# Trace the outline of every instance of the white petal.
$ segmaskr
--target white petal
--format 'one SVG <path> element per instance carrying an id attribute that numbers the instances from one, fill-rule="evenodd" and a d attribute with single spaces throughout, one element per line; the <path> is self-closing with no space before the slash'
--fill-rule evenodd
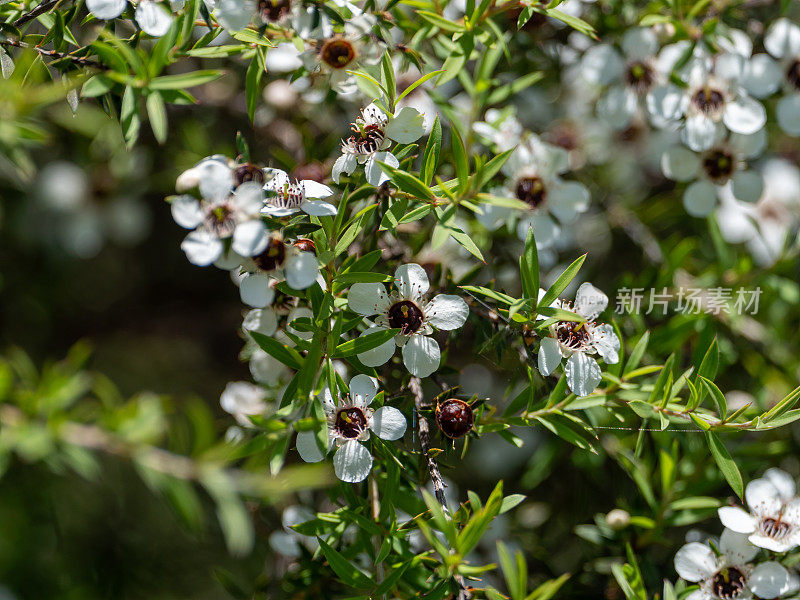
<path id="1" fill-rule="evenodd" d="M 577 290 L 574 308 L 574 312 L 590 321 L 595 319 L 608 305 L 608 298 L 606 294 L 588 282 L 584 282 Z"/>
<path id="2" fill-rule="evenodd" d="M 318 397 L 326 413 L 331 414 L 336 412 L 336 403 L 331 392 L 329 388 L 324 387 Z"/>
<path id="3" fill-rule="evenodd" d="M 319 200 L 305 200 L 301 206 L 302 210 L 306 213 L 313 216 L 335 216 L 337 213 L 337 208 L 333 205 L 327 202 Z"/>
<path id="4" fill-rule="evenodd" d="M 739 533 L 726 528 L 720 536 L 719 549 L 722 553 L 728 557 L 728 564 L 743 564 L 748 562 L 753 559 L 758 552 L 758 548 L 749 541 L 747 534 Z"/>
<path id="5" fill-rule="evenodd" d="M 350 393 L 351 399 L 363 406 L 369 406 L 378 392 L 378 385 L 376 379 L 364 374 L 358 374 L 351 379 L 349 383 Z"/>
<path id="6" fill-rule="evenodd" d="M 725 527 L 733 531 L 745 534 L 751 533 L 755 531 L 757 523 L 755 518 L 740 507 L 728 506 L 717 509 L 720 520 Z"/>
<path id="7" fill-rule="evenodd" d="M 333 191 L 330 187 L 313 180 L 302 180 L 302 185 L 306 198 L 319 199 L 328 197 L 333 195 Z"/>
<path id="8" fill-rule="evenodd" d="M 364 480 L 368 476 L 372 466 L 373 459 L 367 448 L 357 441 L 351 440 L 344 444 L 337 450 L 333 460 L 335 472 L 338 478 L 345 482 L 356 483 Z"/>
<path id="9" fill-rule="evenodd" d="M 607 364 L 616 364 L 619 360 L 620 341 L 613 328 L 610 324 L 603 324 L 592 328 L 592 334 L 595 348 L 600 355 Z"/>
<path id="10" fill-rule="evenodd" d="M 202 208 L 200 203 L 196 198 L 186 195 L 175 197 L 170 206 L 172 216 L 176 223 L 180 226 L 187 229 L 194 229 L 202 223 L 205 217 L 205 213 Z"/>
<path id="11" fill-rule="evenodd" d="M 249 306 L 256 308 L 262 308 L 270 305 L 274 298 L 274 291 L 269 284 L 269 279 L 266 275 L 258 274 L 246 274 L 240 282 L 239 287 L 240 297 L 242 301 Z"/>
<path id="12" fill-rule="evenodd" d="M 306 462 L 312 463 L 321 461 L 325 456 L 318 443 L 315 431 L 302 431 L 297 434 L 296 441 L 296 448 L 302 459 Z"/>
<path id="13" fill-rule="evenodd" d="M 389 308 L 389 296 L 383 283 L 355 283 L 350 288 L 348 295 L 348 305 L 351 310 L 359 314 L 366 316 L 370 316 L 384 312 Z"/>
<path id="14" fill-rule="evenodd" d="M 89 11 L 99 19 L 109 20 L 117 17 L 123 12 L 127 4 L 127 0 L 87 0 L 86 5 Z"/>
<path id="15" fill-rule="evenodd" d="M 544 376 L 550 375 L 560 364 L 562 357 L 558 342 L 555 338 L 549 337 L 544 337 L 541 342 L 537 358 L 537 364 L 539 372 Z"/>
<path id="16" fill-rule="evenodd" d="M 460 296 L 439 294 L 425 307 L 424 312 L 427 321 L 436 328 L 442 330 L 453 330 L 463 326 L 469 314 L 469 309 L 467 304 Z"/>
<path id="17" fill-rule="evenodd" d="M 761 155 L 767 144 L 767 133 L 765 128 L 753 134 L 748 135 L 737 133 L 730 133 L 729 142 L 732 147 L 746 159 L 752 159 Z"/>
<path id="18" fill-rule="evenodd" d="M 268 231 L 264 223 L 259 219 L 254 219 L 237 225 L 233 235 L 232 249 L 238 254 L 244 257 L 257 255 L 264 251 L 269 240 Z"/>
<path id="19" fill-rule="evenodd" d="M 421 137 L 425 132 L 423 115 L 414 108 L 407 106 L 401 109 L 394 118 L 390 121 L 385 130 L 386 136 L 397 142 L 405 144 L 412 143 Z"/>
<path id="20" fill-rule="evenodd" d="M 218 5 L 216 16 L 220 23 L 227 29 L 234 31 L 238 31 L 245 28 L 251 20 L 255 11 L 255 3 L 249 0 L 221 0 Z"/>
<path id="21" fill-rule="evenodd" d="M 590 201 L 590 197 L 589 190 L 581 183 L 570 181 L 565 181 L 551 187 L 548 199 L 548 206 L 550 211 L 561 223 L 566 224 L 574 223 L 577 219 L 579 214 L 585 212 L 588 208 Z"/>
<path id="22" fill-rule="evenodd" d="M 399 168 L 399 161 L 391 152 L 377 152 L 365 163 L 365 175 L 369 184 L 377 187 L 390 179 L 383 171 L 378 162 L 381 162 L 395 168 Z"/>
<path id="23" fill-rule="evenodd" d="M 372 418 L 373 422 L 372 427 L 373 432 L 380 438 L 391 441 L 399 439 L 404 435 L 407 425 L 406 420 L 402 412 L 395 408 L 388 406 L 384 406 L 375 411 Z"/>
<path id="24" fill-rule="evenodd" d="M 527 239 L 527 232 L 529 228 L 533 229 L 536 241 L 537 248 L 547 248 L 553 245 L 562 230 L 551 217 L 546 214 L 538 213 L 532 214 L 525 218 L 520 219 L 517 225 L 517 235 L 522 240 Z"/>
<path id="25" fill-rule="evenodd" d="M 766 32 L 764 40 L 764 45 L 767 51 L 773 56 L 777 58 L 792 57 L 800 53 L 800 28 L 786 18 L 779 18 L 774 21 Z"/>
<path id="26" fill-rule="evenodd" d="M 291 326 L 291 322 L 299 318 L 310 318 L 313 322 L 313 312 L 308 307 L 296 307 L 290 311 L 287 317 L 286 331 L 302 339 L 309 340 L 313 339 L 313 333 L 308 331 L 301 331 Z"/>
<path id="27" fill-rule="evenodd" d="M 656 117 L 661 121 L 673 121 L 681 117 L 685 110 L 686 104 L 682 90 L 674 84 L 668 84 L 663 86 L 659 86 L 653 89 L 646 97 L 646 104 L 648 112 L 651 116 Z"/>
<path id="28" fill-rule="evenodd" d="M 366 366 L 371 367 L 381 366 L 390 360 L 395 353 L 396 345 L 394 340 L 392 339 L 375 348 L 362 353 L 358 354 L 359 361 Z M 380 330 L 386 330 L 386 327 L 373 326 L 360 335 L 363 336 L 368 335 Z"/>
<path id="29" fill-rule="evenodd" d="M 778 491 L 783 501 L 788 503 L 789 501 L 793 499 L 796 493 L 796 487 L 795 482 L 791 475 L 780 469 L 776 468 L 770 468 L 765 471 L 763 477 L 772 483 Z"/>
<path id="30" fill-rule="evenodd" d="M 681 182 L 690 181 L 696 178 L 700 164 L 700 159 L 698 155 L 687 148 L 681 146 L 675 145 L 666 150 L 663 154 L 661 160 L 661 168 L 665 176 L 672 180 Z"/>
<path id="31" fill-rule="evenodd" d="M 585 396 L 593 392 L 602 379 L 600 367 L 594 359 L 581 352 L 574 352 L 567 361 L 565 371 L 568 385 L 571 391 L 580 397 Z"/>
<path id="32" fill-rule="evenodd" d="M 254 216 L 259 214 L 264 204 L 264 198 L 263 187 L 258 183 L 254 181 L 248 181 L 238 186 L 231 197 L 231 202 L 237 212 L 245 216 Z"/>
<path id="33" fill-rule="evenodd" d="M 751 481 L 747 486 L 745 490 L 745 498 L 747 503 L 751 510 L 761 513 L 773 513 L 779 511 L 783 503 L 779 489 L 768 479 L 762 478 Z"/>
<path id="34" fill-rule="evenodd" d="M 154 37 L 160 37 L 167 33 L 173 21 L 173 16 L 161 5 L 155 2 L 148 0 L 141 0 L 135 11 L 135 20 L 144 32 Z"/>
<path id="35" fill-rule="evenodd" d="M 656 54 L 658 47 L 658 40 L 655 32 L 652 28 L 644 27 L 630 28 L 623 36 L 622 43 L 622 49 L 628 58 L 637 59 L 645 59 Z"/>
<path id="36" fill-rule="evenodd" d="M 690 215 L 697 217 L 706 217 L 712 210 L 717 203 L 716 189 L 713 184 L 705 180 L 701 180 L 695 182 L 688 186 L 683 195 L 683 203 L 685 208 Z"/>
<path id="37" fill-rule="evenodd" d="M 351 175 L 357 165 L 357 159 L 352 154 L 346 153 L 348 154 L 342 154 L 335 162 L 332 168 L 332 178 L 334 182 L 339 183 L 340 177 L 342 173 L 349 175 Z"/>
<path id="38" fill-rule="evenodd" d="M 767 54 L 755 54 L 748 62 L 745 69 L 741 83 L 748 91 L 752 95 L 757 98 L 763 98 L 768 96 L 777 91 L 780 86 L 783 75 L 778 64 L 767 55 Z"/>
<path id="39" fill-rule="evenodd" d="M 674 561 L 676 571 L 680 577 L 689 582 L 696 582 L 701 581 L 713 575 L 716 570 L 717 563 L 715 555 L 707 545 L 696 542 L 691 542 L 681 547 L 676 554 Z"/>
<path id="40" fill-rule="evenodd" d="M 761 174 L 752 170 L 736 172 L 731 181 L 731 187 L 734 197 L 743 202 L 754 203 L 758 201 L 762 194 L 764 185 Z"/>
<path id="41" fill-rule="evenodd" d="M 427 377 L 437 370 L 440 364 L 441 356 L 439 346 L 435 339 L 422 335 L 413 335 L 402 348 L 403 361 L 410 373 L 418 377 Z"/>
<path id="42" fill-rule="evenodd" d="M 624 70 L 624 63 L 622 58 L 617 50 L 611 46 L 606 44 L 600 44 L 591 47 L 585 52 L 580 64 L 581 72 L 584 78 L 590 83 L 600 85 L 606 85 L 619 78 Z"/>
<path id="43" fill-rule="evenodd" d="M 750 576 L 749 581 L 749 587 L 752 592 L 760 598 L 767 599 L 771 599 L 781 595 L 790 583 L 790 575 L 786 568 L 776 562 L 771 561 L 762 563 L 756 566 Z"/>
<path id="44" fill-rule="evenodd" d="M 256 309 L 248 311 L 243 322 L 243 329 L 249 332 L 252 331 L 268 336 L 272 336 L 277 331 L 278 323 L 276 312 L 271 309 Z"/>
<path id="45" fill-rule="evenodd" d="M 744 57 L 740 54 L 728 53 L 723 53 L 718 55 L 715 63 L 714 70 L 716 76 L 731 82 L 737 82 L 741 78 L 744 71 L 746 62 Z"/>
<path id="46" fill-rule="evenodd" d="M 733 101 L 727 104 L 723 115 L 723 121 L 727 128 L 734 132 L 745 134 L 753 134 L 763 128 L 766 123 L 766 112 L 763 105 L 757 100 L 746 95 L 741 95 Z"/>
<path id="47" fill-rule="evenodd" d="M 427 275 L 425 271 L 420 265 L 413 263 L 408 263 L 398 267 L 395 272 L 395 284 L 401 297 L 408 299 L 418 299 L 428 291 L 429 287 L 429 283 Z"/>
<path id="48" fill-rule="evenodd" d="M 638 102 L 635 94 L 630 90 L 620 87 L 612 87 L 598 100 L 597 107 L 598 116 L 612 128 L 618 130 L 623 130 L 629 126 L 636 112 L 638 106 Z"/>
<path id="49" fill-rule="evenodd" d="M 783 97 L 778 103 L 776 107 L 776 114 L 779 125 L 787 134 L 795 136 L 800 135 L 800 94 L 792 94 Z"/>
<path id="50" fill-rule="evenodd" d="M 223 249 L 223 243 L 215 236 L 209 232 L 203 229 L 199 229 L 188 234 L 181 244 L 181 248 L 186 254 L 189 261 L 198 266 L 207 266 L 212 264 L 221 256 Z"/>
<path id="51" fill-rule="evenodd" d="M 710 149 L 716 140 L 717 136 L 717 128 L 714 122 L 704 115 L 698 114 L 686 119 L 685 125 L 681 136 L 684 143 L 691 149 L 698 152 Z"/>
<path id="52" fill-rule="evenodd" d="M 310 252 L 299 252 L 298 254 L 289 257 L 284 268 L 284 275 L 287 283 L 292 289 L 301 290 L 308 288 L 315 283 L 319 270 L 319 264 L 315 255 Z"/>

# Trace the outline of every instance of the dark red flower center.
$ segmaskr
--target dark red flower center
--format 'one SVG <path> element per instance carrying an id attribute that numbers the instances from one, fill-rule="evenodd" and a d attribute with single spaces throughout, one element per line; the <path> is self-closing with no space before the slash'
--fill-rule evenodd
<path id="1" fill-rule="evenodd" d="M 404 300 L 395 303 L 388 309 L 388 320 L 391 328 L 399 328 L 403 334 L 408 335 L 414 333 L 420 329 L 424 320 L 424 314 L 417 304 L 409 300 Z"/>

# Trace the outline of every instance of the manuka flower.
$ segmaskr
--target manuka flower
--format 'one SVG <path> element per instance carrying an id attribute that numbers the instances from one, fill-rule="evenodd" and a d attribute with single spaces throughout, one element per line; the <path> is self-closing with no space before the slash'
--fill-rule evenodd
<path id="1" fill-rule="evenodd" d="M 772 599 L 784 593 L 791 583 L 790 573 L 783 566 L 776 562 L 764 562 L 754 567 L 750 562 L 758 552 L 758 548 L 749 543 L 746 536 L 727 529 L 721 535 L 718 546 L 720 554 L 716 554 L 709 545 L 698 542 L 691 542 L 683 546 L 676 555 L 674 561 L 676 572 L 686 581 L 698 584 L 700 588 L 685 596 L 685 600 L 749 600 L 756 596 L 762 599 Z"/>
<path id="2" fill-rule="evenodd" d="M 139 0 L 135 7 L 134 17 L 137 23 L 145 33 L 154 37 L 163 36 L 169 29 L 173 21 L 173 15 L 159 2 L 152 0 Z M 99 19 L 110 20 L 120 16 L 128 4 L 128 0 L 87 0 L 87 7 L 90 12 Z M 184 0 L 170 0 L 169 5 L 172 10 L 180 10 L 184 4 Z"/>
<path id="3" fill-rule="evenodd" d="M 336 208 L 331 204 L 320 199 L 333 195 L 333 191 L 327 186 L 313 180 L 291 180 L 285 171 L 278 169 L 266 169 L 265 172 L 268 179 L 263 188 L 266 192 L 266 205 L 262 210 L 262 214 L 274 217 L 284 217 L 302 211 L 310 215 L 319 216 L 331 216 L 336 214 Z"/>
<path id="4" fill-rule="evenodd" d="M 329 448 L 337 447 L 333 460 L 335 472 L 338 478 L 345 482 L 356 483 L 365 479 L 371 470 L 373 459 L 368 449 L 361 443 L 369 439 L 371 432 L 383 439 L 391 441 L 399 439 L 404 435 L 406 428 L 406 420 L 402 413 L 394 407 L 386 406 L 373 410 L 370 406 L 378 391 L 377 381 L 366 375 L 358 374 L 349 381 L 349 396 L 335 400 L 327 387 L 320 396 L 328 420 L 327 435 Z M 303 431 L 298 433 L 296 443 L 298 452 L 306 462 L 317 462 L 323 459 L 325 455 L 320 448 L 315 431 Z"/>
<path id="5" fill-rule="evenodd" d="M 178 196 L 171 201 L 172 215 L 177 224 L 187 229 L 192 229 L 181 245 L 190 262 L 199 266 L 208 266 L 223 256 L 225 248 L 224 240 L 230 238 L 232 250 L 243 257 L 261 253 L 264 247 L 267 230 L 260 216 L 264 201 L 262 189 L 263 171 L 250 165 L 230 166 L 224 157 L 213 156 L 205 159 L 179 177 L 175 185 L 179 192 L 197 187 L 203 199 L 199 200 L 189 195 Z"/>
<path id="6" fill-rule="evenodd" d="M 739 507 L 723 507 L 718 510 L 720 519 L 727 528 L 742 534 L 747 534 L 750 542 L 756 546 L 782 553 L 800 545 L 800 499 L 796 495 L 795 481 L 786 472 L 773 468 L 767 470 L 762 478 L 751 481 L 745 491 L 745 497 L 750 513 Z"/>
<path id="7" fill-rule="evenodd" d="M 396 168 L 400 165 L 398 159 L 390 152 L 386 151 L 392 140 L 401 143 L 412 143 L 424 134 L 424 120 L 422 115 L 412 107 L 403 107 L 395 116 L 389 117 L 373 103 L 365 108 L 352 126 L 353 135 L 342 141 L 342 154 L 336 161 L 332 170 L 332 178 L 337 184 L 342 173 L 351 175 L 358 164 L 363 164 L 367 181 L 374 186 L 379 186 L 389 179 L 378 163 L 382 162 Z"/>
<path id="8" fill-rule="evenodd" d="M 726 188 L 739 200 L 752 203 L 758 200 L 763 190 L 763 181 L 760 173 L 747 168 L 747 161 L 758 157 L 762 152 L 766 144 L 766 134 L 763 130 L 752 135 L 731 134 L 726 141 L 717 142 L 709 149 L 701 153 L 696 153 L 680 145 L 675 145 L 665 151 L 661 160 L 663 174 L 674 181 L 691 182 L 683 193 L 683 203 L 688 213 L 694 216 L 701 217 L 708 215 L 716 205 L 721 189 Z"/>
<path id="9" fill-rule="evenodd" d="M 404 364 L 412 375 L 425 378 L 438 369 L 441 358 L 440 348 L 436 340 L 431 337 L 434 328 L 448 331 L 462 327 L 469 313 L 467 303 L 460 296 L 439 294 L 428 303 L 423 300 L 430 286 L 424 268 L 414 263 L 399 266 L 395 273 L 396 291 L 388 293 L 382 283 L 356 283 L 351 286 L 348 296 L 348 303 L 351 310 L 366 317 L 377 316 L 372 327 L 361 335 L 367 335 L 379 330 L 401 329 L 395 338 L 373 349 L 358 355 L 359 360 L 366 366 L 375 367 L 385 364 L 394 354 L 396 345 L 401 347 Z"/>
<path id="10" fill-rule="evenodd" d="M 238 423 L 246 427 L 251 427 L 252 423 L 248 417 L 267 413 L 270 407 L 264 399 L 265 395 L 263 388 L 248 382 L 241 381 L 228 383 L 220 398 L 220 404 L 223 410 L 234 416 Z"/>
<path id="11" fill-rule="evenodd" d="M 595 324 L 596 317 L 607 307 L 608 299 L 604 293 L 587 282 L 582 284 L 577 291 L 574 307 L 567 301 L 557 300 L 552 307 L 569 310 L 584 318 L 584 322 L 560 321 L 550 327 L 550 335 L 542 340 L 537 358 L 539 372 L 544 376 L 551 374 L 561 363 L 563 358 L 567 358 L 565 373 L 569 389 L 578 396 L 585 396 L 591 393 L 601 381 L 601 369 L 592 355 L 597 354 L 608 364 L 616 364 L 621 343 L 610 324 Z"/>

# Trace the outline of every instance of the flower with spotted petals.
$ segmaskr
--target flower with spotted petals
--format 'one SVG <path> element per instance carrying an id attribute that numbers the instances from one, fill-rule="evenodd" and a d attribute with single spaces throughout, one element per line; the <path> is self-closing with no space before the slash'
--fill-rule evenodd
<path id="1" fill-rule="evenodd" d="M 321 199 L 333 195 L 333 191 L 329 187 L 314 180 L 291 180 L 286 172 L 279 169 L 265 169 L 265 174 L 268 179 L 263 188 L 266 193 L 265 207 L 260 211 L 265 215 L 275 217 L 282 217 L 291 215 L 301 211 L 314 216 L 335 216 L 337 211 L 335 206 Z"/>
<path id="2" fill-rule="evenodd" d="M 440 366 L 441 352 L 437 341 L 431 337 L 434 328 L 447 331 L 459 328 L 465 323 L 469 310 L 465 301 L 460 296 L 440 294 L 427 303 L 423 300 L 429 289 L 429 281 L 424 269 L 416 263 L 399 266 L 395 273 L 396 291 L 389 293 L 382 283 L 356 283 L 351 286 L 348 296 L 348 303 L 351 310 L 366 317 L 375 317 L 373 326 L 361 335 L 367 335 L 380 330 L 401 329 L 395 338 L 371 350 L 359 354 L 358 358 L 364 365 L 372 367 L 383 365 L 391 359 L 397 346 L 401 347 L 404 364 L 412 375 L 419 377 L 428 377 Z"/>

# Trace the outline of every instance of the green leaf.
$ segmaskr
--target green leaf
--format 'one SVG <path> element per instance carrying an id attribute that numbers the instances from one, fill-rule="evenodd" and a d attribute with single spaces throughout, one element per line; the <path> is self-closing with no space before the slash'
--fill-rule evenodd
<path id="1" fill-rule="evenodd" d="M 263 59 L 260 51 L 257 50 L 250 63 L 247 69 L 245 80 L 245 89 L 247 113 L 251 122 L 253 122 L 261 91 L 261 80 L 265 71 Z"/>
<path id="2" fill-rule="evenodd" d="M 302 368 L 304 359 L 296 350 L 270 337 L 256 331 L 248 332 L 260 347 L 278 361 L 296 370 Z"/>
<path id="3" fill-rule="evenodd" d="M 168 132 L 167 117 L 165 105 L 163 99 L 159 93 L 151 91 L 147 96 L 146 101 L 146 106 L 151 128 L 158 142 L 162 144 L 166 141 Z"/>
<path id="4" fill-rule="evenodd" d="M 148 86 L 151 90 L 157 90 L 180 89 L 201 85 L 215 80 L 223 75 L 223 71 L 213 70 L 202 70 L 176 75 L 169 75 L 157 77 L 151 80 Z"/>
<path id="5" fill-rule="evenodd" d="M 561 273 L 554 283 L 546 292 L 536 306 L 544 307 L 548 307 L 555 301 L 571 282 L 575 277 L 580 269 L 587 255 L 585 254 L 577 259 Z"/>
<path id="6" fill-rule="evenodd" d="M 724 395 L 714 382 L 705 377 L 701 377 L 701 381 L 711 394 L 716 406 L 719 418 L 724 421 L 727 417 L 727 403 Z"/>
<path id="7" fill-rule="evenodd" d="M 713 456 L 720 470 L 728 483 L 739 498 L 743 498 L 744 489 L 742 477 L 737 465 L 720 439 L 713 431 L 708 430 L 706 433 L 707 442 Z"/>
<path id="8" fill-rule="evenodd" d="M 523 292 L 526 298 L 532 298 L 534 302 L 538 299 L 539 281 L 539 271 L 538 254 L 533 229 L 529 228 L 525 245 L 525 249 L 520 259 L 520 272 L 522 283 Z"/>
<path id="9" fill-rule="evenodd" d="M 339 344 L 331 354 L 331 358 L 339 358 L 356 355 L 378 347 L 394 338 L 400 331 L 400 329 L 391 329 L 387 330 L 380 330 L 364 335 L 362 335 L 355 339 Z"/>
<path id="10" fill-rule="evenodd" d="M 420 173 L 420 178 L 424 184 L 430 185 L 437 170 L 441 153 L 442 132 L 441 123 L 438 115 L 436 115 L 422 159 L 422 163 Z"/>
<path id="11" fill-rule="evenodd" d="M 633 349 L 623 372 L 623 377 L 627 375 L 637 368 L 645 352 L 649 342 L 649 331 L 646 331 L 639 340 Z"/>
<path id="12" fill-rule="evenodd" d="M 469 183 L 469 164 L 464 144 L 460 135 L 456 129 L 452 127 L 451 132 L 451 140 L 453 156 L 456 170 L 456 176 L 458 183 L 458 189 L 460 193 L 464 193 Z"/>
<path id="13" fill-rule="evenodd" d="M 417 14 L 437 28 L 453 33 L 466 31 L 465 26 L 448 20 L 438 14 L 431 11 L 423 10 L 418 10 Z"/>
<path id="14" fill-rule="evenodd" d="M 374 582 L 356 566 L 346 559 L 343 555 L 333 548 L 320 538 L 317 538 L 321 549 L 331 568 L 343 583 L 361 589 L 368 589 L 374 586 Z"/>

